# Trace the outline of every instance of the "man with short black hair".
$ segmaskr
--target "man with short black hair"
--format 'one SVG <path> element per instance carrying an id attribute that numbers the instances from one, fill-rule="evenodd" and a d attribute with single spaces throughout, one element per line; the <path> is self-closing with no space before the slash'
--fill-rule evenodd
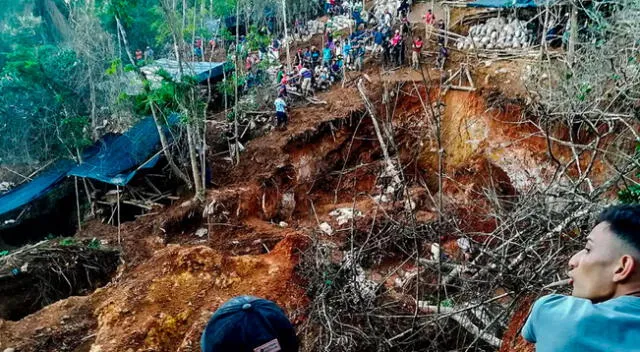
<path id="1" fill-rule="evenodd" d="M 640 351 L 640 205 L 621 205 L 608 208 L 601 213 L 597 224 L 587 237 L 585 248 L 574 255 L 569 262 L 569 281 L 573 287 L 572 296 L 552 295 L 545 296 L 536 301 L 522 332 L 523 339 L 536 344 L 537 352 L 556 351 Z"/>
<path id="2" fill-rule="evenodd" d="M 250 296 L 240 296 L 231 299 L 222 305 L 211 317 L 201 337 L 201 348 L 203 352 L 297 352 L 299 348 L 295 330 L 289 320 L 280 307 L 273 302 L 268 300 Z"/>
<path id="3" fill-rule="evenodd" d="M 284 99 L 284 95 L 279 95 L 277 99 L 273 102 L 276 110 L 276 128 L 281 128 L 286 129 L 287 124 L 288 122 L 288 118 L 287 113 L 288 107 Z"/>

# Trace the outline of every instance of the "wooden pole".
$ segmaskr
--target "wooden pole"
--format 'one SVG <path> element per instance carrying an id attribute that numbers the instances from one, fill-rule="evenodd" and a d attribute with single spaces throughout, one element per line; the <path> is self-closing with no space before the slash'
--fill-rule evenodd
<path id="1" fill-rule="evenodd" d="M 447 47 L 448 45 L 450 25 L 450 8 L 447 6 L 444 7 L 444 8 L 446 15 L 446 19 L 445 26 L 446 30 L 445 35 L 445 41 L 444 46 Z"/>
<path id="2" fill-rule="evenodd" d="M 402 184 L 395 166 L 392 161 L 386 144 L 383 137 L 382 133 L 377 120 L 373 106 L 368 98 L 363 85 L 362 79 L 360 79 L 357 84 L 358 90 L 365 104 L 365 106 L 371 118 L 378 141 L 381 147 L 388 171 L 392 173 L 392 178 L 395 184 Z"/>
<path id="3" fill-rule="evenodd" d="M 78 183 L 77 176 L 74 176 L 75 192 L 76 200 L 77 214 L 78 230 L 80 231 L 82 230 L 81 221 L 81 212 L 80 207 L 79 196 Z"/>
<path id="4" fill-rule="evenodd" d="M 234 114 L 234 118 L 235 144 L 234 153 L 236 164 L 239 164 L 239 156 L 238 123 L 238 83 L 239 67 L 238 63 L 239 55 L 240 54 L 238 49 L 239 41 L 239 6 L 240 0 L 237 0 L 236 7 L 236 24 L 235 53 L 234 57 L 235 67 L 235 76 L 234 83 L 235 95 Z"/>
<path id="5" fill-rule="evenodd" d="M 287 68 L 288 72 L 291 72 L 292 68 L 291 66 L 290 53 L 289 43 L 288 36 L 287 19 L 286 8 L 286 0 L 282 0 L 283 19 L 284 27 L 284 37 L 285 35 L 284 41 L 285 39 L 286 52 Z"/>
<path id="6" fill-rule="evenodd" d="M 121 242 L 121 230 L 120 223 L 121 225 L 120 218 L 120 190 L 118 184 L 117 186 L 117 216 L 118 236 L 118 243 L 120 246 Z"/>
<path id="7" fill-rule="evenodd" d="M 549 16 L 549 0 L 545 0 L 545 15 L 542 33 L 540 52 L 541 61 L 544 55 L 547 43 L 546 40 L 546 36 L 548 28 Z"/>
<path id="8" fill-rule="evenodd" d="M 570 33 L 568 45 L 568 54 L 567 56 L 570 67 L 571 65 L 572 67 L 575 54 L 575 44 L 577 37 L 577 21 L 578 9 L 575 3 L 571 5 L 570 28 Z"/>

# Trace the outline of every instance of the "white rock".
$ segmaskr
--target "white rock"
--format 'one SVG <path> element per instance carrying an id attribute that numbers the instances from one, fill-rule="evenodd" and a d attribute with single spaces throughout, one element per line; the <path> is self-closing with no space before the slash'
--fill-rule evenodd
<path id="1" fill-rule="evenodd" d="M 14 352 L 16 351 L 15 348 L 7 348 L 2 352 Z"/>
<path id="2" fill-rule="evenodd" d="M 432 255 L 432 259 L 437 261 L 440 255 L 440 246 L 436 243 L 435 243 L 431 245 L 431 249 L 430 250 Z"/>
<path id="3" fill-rule="evenodd" d="M 285 221 L 280 221 L 278 225 L 279 227 L 283 228 L 288 227 L 288 223 L 284 222 Z"/>
<path id="4" fill-rule="evenodd" d="M 330 236 L 333 234 L 333 230 L 332 227 L 326 222 L 324 222 L 319 225 L 320 230 L 326 234 Z"/>
<path id="5" fill-rule="evenodd" d="M 204 228 L 200 228 L 195 232 L 195 236 L 202 238 L 208 234 L 208 229 Z"/>
<path id="6" fill-rule="evenodd" d="M 464 252 L 469 252 L 471 249 L 471 245 L 470 241 L 466 238 L 463 237 L 456 240 L 456 242 L 459 248 Z"/>

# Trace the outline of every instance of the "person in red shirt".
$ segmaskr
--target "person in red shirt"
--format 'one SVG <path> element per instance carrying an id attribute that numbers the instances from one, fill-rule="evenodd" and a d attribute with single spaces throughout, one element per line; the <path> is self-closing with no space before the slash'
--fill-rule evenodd
<path id="1" fill-rule="evenodd" d="M 435 22 L 435 16 L 432 11 L 430 8 L 427 13 L 422 17 L 425 21 L 425 40 L 429 41 L 431 31 L 433 26 Z"/>
<path id="2" fill-rule="evenodd" d="M 417 39 L 414 39 L 412 47 L 412 65 L 414 69 L 419 69 L 420 64 L 419 60 L 421 51 L 423 46 L 423 42 L 421 37 L 419 36 L 418 35 Z"/>
<path id="3" fill-rule="evenodd" d="M 428 25 L 433 25 L 435 22 L 435 15 L 433 14 L 431 9 L 427 10 L 429 11 L 422 17 L 425 19 L 425 23 Z"/>

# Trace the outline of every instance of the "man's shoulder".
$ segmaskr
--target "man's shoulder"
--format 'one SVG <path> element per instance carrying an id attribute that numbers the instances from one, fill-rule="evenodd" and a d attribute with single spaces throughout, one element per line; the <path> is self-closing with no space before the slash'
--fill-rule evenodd
<path id="1" fill-rule="evenodd" d="M 578 298 L 572 296 L 568 296 L 559 294 L 551 294 L 542 297 L 537 300 L 534 305 L 533 310 L 538 309 L 555 309 L 564 308 L 569 309 L 576 306 L 583 305 L 591 305 L 592 303 L 586 299 Z"/>

